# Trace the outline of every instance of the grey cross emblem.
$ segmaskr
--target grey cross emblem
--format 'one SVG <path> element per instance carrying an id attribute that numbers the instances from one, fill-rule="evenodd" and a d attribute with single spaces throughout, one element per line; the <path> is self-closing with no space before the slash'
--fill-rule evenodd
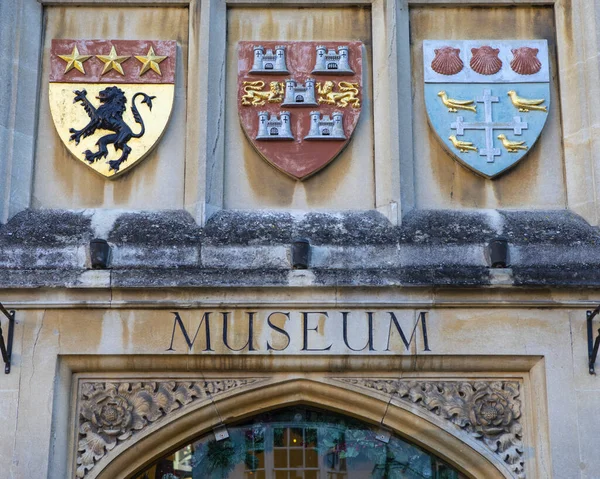
<path id="1" fill-rule="evenodd" d="M 484 130 L 486 146 L 479 149 L 479 154 L 486 157 L 488 163 L 494 163 L 494 158 L 501 155 L 501 150 L 498 148 L 494 148 L 494 130 L 513 130 L 514 135 L 521 135 L 523 130 L 528 128 L 527 122 L 523 122 L 520 116 L 514 116 L 512 122 L 494 122 L 492 114 L 493 103 L 499 103 L 499 98 L 492 95 L 490 89 L 484 89 L 482 96 L 476 98 L 476 103 L 484 103 L 484 116 L 485 118 L 483 122 L 464 122 L 464 117 L 458 115 L 455 122 L 451 123 L 451 128 L 456 130 L 457 137 L 463 135 L 465 130 Z"/>

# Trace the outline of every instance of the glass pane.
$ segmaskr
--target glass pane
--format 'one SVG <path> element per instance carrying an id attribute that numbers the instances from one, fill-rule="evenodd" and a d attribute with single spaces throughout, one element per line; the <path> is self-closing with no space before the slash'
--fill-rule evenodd
<path id="1" fill-rule="evenodd" d="M 266 413 L 245 424 L 227 426 L 230 438 L 217 442 L 213 434 L 209 434 L 162 458 L 133 479 L 368 479 L 466 479 L 463 475 L 430 453 L 394 435 L 387 444 L 377 440 L 375 431 L 371 426 L 350 418 L 310 408 L 297 407 Z"/>
<path id="2" fill-rule="evenodd" d="M 292 428 L 290 432 L 290 445 L 293 446 L 302 446 L 303 444 L 303 429 L 301 428 Z"/>
<path id="3" fill-rule="evenodd" d="M 305 429 L 305 442 L 307 447 L 316 447 L 317 445 L 317 429 L 311 428 L 307 428 L 309 429 Z"/>
<path id="4" fill-rule="evenodd" d="M 275 428 L 274 431 L 274 446 L 277 447 L 283 447 L 287 446 L 287 428 Z"/>
<path id="5" fill-rule="evenodd" d="M 304 465 L 304 453 L 303 449 L 294 449 L 290 450 L 290 467 L 295 468 L 302 468 Z"/>
<path id="6" fill-rule="evenodd" d="M 258 468 L 263 469 L 264 469 L 265 465 L 265 455 L 264 451 L 257 451 L 256 450 L 255 455 L 258 460 Z"/>
<path id="7" fill-rule="evenodd" d="M 316 449 L 309 449 L 307 450 L 306 451 L 306 455 L 305 466 L 309 468 L 314 468 L 318 467 L 318 453 Z"/>
<path id="8" fill-rule="evenodd" d="M 287 449 L 276 449 L 273 451 L 274 459 L 274 467 L 277 468 L 284 468 L 288 467 L 288 453 Z"/>
<path id="9" fill-rule="evenodd" d="M 456 471 L 452 469 L 448 466 L 444 464 L 438 464 L 437 467 L 437 475 L 435 479 L 459 479 L 463 475 L 459 475 Z"/>

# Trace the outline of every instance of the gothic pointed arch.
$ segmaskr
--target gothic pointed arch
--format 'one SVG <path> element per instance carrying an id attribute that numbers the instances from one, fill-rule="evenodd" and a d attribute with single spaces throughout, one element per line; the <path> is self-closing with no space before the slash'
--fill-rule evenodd
<path id="1" fill-rule="evenodd" d="M 118 384 L 96 381 L 80 388 L 78 423 L 79 437 L 75 461 L 79 466 L 77 478 L 97 479 L 131 478 L 144 467 L 167 453 L 210 431 L 222 421 L 226 424 L 240 421 L 264 412 L 295 405 L 311 406 L 343 414 L 376 425 L 381 423 L 398 435 L 430 451 L 469 477 L 493 479 L 526 477 L 514 473 L 501 455 L 494 453 L 473 435 L 463 430 L 451 421 L 440 417 L 415 403 L 391 398 L 382 389 L 374 389 L 347 378 L 316 380 L 299 377 L 280 380 L 256 377 L 240 379 L 207 379 L 200 381 L 131 382 Z M 129 431 L 122 432 L 116 424 L 111 425 L 105 416 L 114 421 L 119 410 L 130 422 Z M 100 395 L 94 396 L 93 389 L 114 391 L 101 400 Z M 89 468 L 80 468 L 83 456 L 92 461 Z M 107 432 L 112 434 L 111 444 L 101 444 Z M 138 421 L 136 414 L 147 422 L 143 425 L 132 421 Z M 96 454 L 88 448 L 97 445 Z"/>

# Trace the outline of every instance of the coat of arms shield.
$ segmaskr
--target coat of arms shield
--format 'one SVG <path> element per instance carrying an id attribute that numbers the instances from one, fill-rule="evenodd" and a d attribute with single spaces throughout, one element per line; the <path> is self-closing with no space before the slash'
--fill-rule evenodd
<path id="1" fill-rule="evenodd" d="M 350 140 L 360 116 L 362 97 L 362 42 L 255 42 L 243 41 L 238 44 L 239 57 L 238 68 L 238 108 L 241 125 L 246 135 L 260 155 L 275 168 L 298 180 L 304 180 L 325 167 L 340 153 Z"/>
<path id="2" fill-rule="evenodd" d="M 461 41 L 427 40 L 423 42 L 425 101 L 429 122 L 445 149 L 457 160 L 475 172 L 487 178 L 494 178 L 511 168 L 529 152 L 538 138 L 547 120 L 550 97 L 548 48 L 546 40 L 465 40 Z"/>
<path id="3" fill-rule="evenodd" d="M 106 178 L 113 179 L 129 170 L 143 159 L 157 143 L 166 128 L 173 105 L 175 84 L 176 41 L 112 40 L 55 40 L 51 45 L 49 98 L 51 113 L 59 136 L 68 150 L 80 161 Z"/>

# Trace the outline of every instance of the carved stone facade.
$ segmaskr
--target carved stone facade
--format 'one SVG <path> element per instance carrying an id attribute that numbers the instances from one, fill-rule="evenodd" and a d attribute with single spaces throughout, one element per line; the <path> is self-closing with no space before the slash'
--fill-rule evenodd
<path id="1" fill-rule="evenodd" d="M 0 302 L 16 314 L 11 372 L 0 379 L 0 479 L 112 479 L 131 476 L 145 464 L 217 423 L 209 395 L 232 412 L 223 421 L 283 407 L 278 389 L 291 388 L 290 400 L 348 413 L 371 424 L 383 423 L 475 478 L 599 479 L 600 377 L 589 374 L 587 314 L 600 303 L 600 55 L 600 3 L 587 0 L 300 1 L 295 9 L 283 0 L 0 0 L 0 199 Z M 53 124 L 49 83 L 53 39 L 176 41 L 173 109 L 162 139 L 133 172 L 110 182 L 73 158 Z M 425 80 L 424 41 L 435 38 L 450 46 L 457 38 L 485 40 L 474 49 L 501 41 L 548 42 L 548 57 L 536 56 L 550 71 L 547 121 L 537 143 L 529 143 L 528 158 L 493 181 L 477 175 L 453 159 L 447 147 L 482 164 L 488 161 L 477 152 L 456 150 L 447 134 L 438 142 L 429 125 Z M 320 103 L 321 115 L 342 111 L 345 140 L 307 140 L 305 160 L 288 161 L 308 131 L 312 107 L 290 106 L 291 140 L 255 141 L 260 111 L 280 112 L 281 103 L 239 107 L 244 82 L 265 82 L 259 91 L 280 99 L 284 88 L 267 86 L 291 78 L 302 87 L 313 77 L 314 98 L 340 94 L 340 82 L 359 83 L 360 108 Z M 312 73 L 318 45 L 333 63 L 345 44 L 354 76 Z M 447 90 L 432 82 L 434 104 L 443 109 L 442 91 L 458 102 L 484 95 L 457 83 Z M 518 112 L 507 91 L 494 92 L 493 112 L 505 107 L 531 125 L 547 112 Z M 498 56 L 507 72 L 536 75 L 534 63 L 523 66 L 507 48 Z M 107 269 L 94 269 L 90 249 L 104 239 L 110 248 Z M 307 269 L 294 269 L 293 245 L 297 239 L 309 240 Z M 505 238 L 508 252 L 503 261 L 492 261 L 490 244 Z M 486 117 L 480 102 L 476 113 L 465 109 L 464 125 Z M 102 77 L 119 88 L 123 77 L 114 69 Z M 240 121 L 240 109 L 256 128 L 250 136 Z M 139 455 L 140 466 L 123 473 L 130 455 Z M 446 110 L 444 124 L 448 129 L 461 113 Z M 197 414 L 203 418 L 202 427 L 184 422 Z M 258 45 L 261 70 L 251 74 Z M 124 69 L 142 66 L 133 56 L 124 63 Z M 89 57 L 87 65 L 103 69 L 104 61 Z M 170 428 L 163 424 L 182 426 L 163 442 Z M 187 336 L 172 316 L 179 311 Z M 427 329 L 416 320 L 427 311 Z M 595 339 L 600 317 L 595 317 L 591 330 Z M 516 91 L 523 100 L 541 97 Z M 305 43 L 295 56 L 293 43 Z M 460 68 L 471 69 L 470 55 Z M 248 60 L 239 51 L 247 43 Z M 503 150 L 504 158 L 520 154 Z"/>
<path id="2" fill-rule="evenodd" d="M 475 439 L 481 442 L 508 465 L 516 479 L 525 479 L 525 463 L 523 455 L 524 449 L 522 438 L 520 387 L 519 382 L 495 381 L 420 381 L 408 380 L 339 378 L 341 382 L 383 393 L 399 400 L 422 407 L 432 414 L 451 423 L 456 427 L 468 433 Z"/>
<path id="3" fill-rule="evenodd" d="M 264 380 L 260 378 L 211 379 L 199 381 L 82 381 L 79 386 L 77 418 L 77 478 L 85 478 L 98 462 L 109 454 L 119 444 L 125 441 L 136 441 L 136 437 L 146 428 L 164 419 L 172 413 L 199 401 L 210 400 L 214 397 L 236 389 L 248 388 Z M 516 479 L 526 479 L 521 415 L 520 384 L 515 381 L 448 381 L 342 378 L 333 379 L 345 385 L 382 393 L 394 399 L 420 407 L 427 411 L 426 415 L 433 415 L 451 423 L 455 427 L 469 434 L 473 442 L 483 443 L 490 451 L 506 464 Z"/>
<path id="4" fill-rule="evenodd" d="M 246 387 L 259 381 L 256 377 L 243 379 L 212 379 L 204 381 L 181 381 L 97 382 L 85 381 L 80 384 L 79 395 L 79 405 L 77 413 L 78 422 L 77 465 L 76 477 L 84 478 L 97 462 L 107 455 L 120 443 L 138 435 L 141 431 L 177 410 L 196 402 L 208 399 L 240 387 Z"/>

